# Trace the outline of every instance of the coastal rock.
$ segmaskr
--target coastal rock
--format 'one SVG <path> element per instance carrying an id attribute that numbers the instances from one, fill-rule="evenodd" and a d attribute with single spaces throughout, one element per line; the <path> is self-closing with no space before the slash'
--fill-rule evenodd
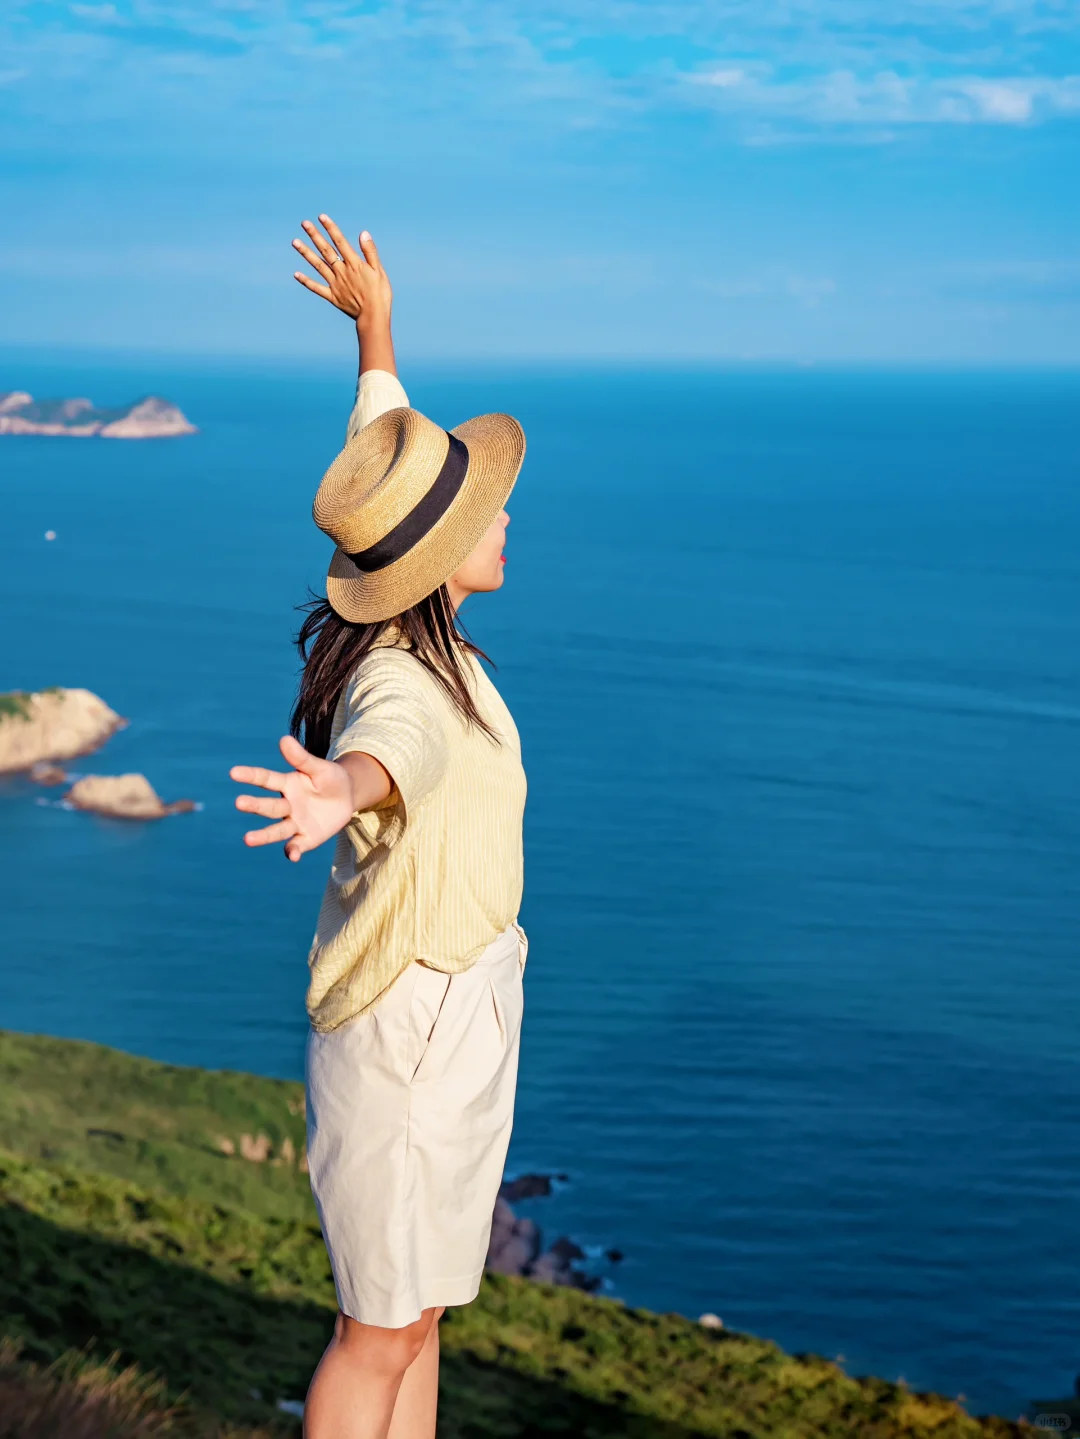
<path id="1" fill-rule="evenodd" d="M 564 1235 L 556 1240 L 547 1251 L 538 1256 L 530 1268 L 529 1276 L 537 1281 L 577 1288 L 590 1292 L 600 1286 L 599 1278 L 575 1267 L 575 1261 L 585 1259 L 585 1250 Z"/>
<path id="2" fill-rule="evenodd" d="M 549 1197 L 552 1192 L 553 1181 L 566 1183 L 567 1175 L 553 1175 L 533 1173 L 528 1173 L 511 1180 L 504 1180 L 499 1191 L 500 1196 L 512 1202 L 539 1197 Z"/>
<path id="3" fill-rule="evenodd" d="M 64 761 L 96 751 L 116 731 L 128 723 L 89 690 L 56 688 L 34 693 L 20 691 L 0 695 L 0 774 L 28 770 L 43 761 Z"/>
<path id="4" fill-rule="evenodd" d="M 186 418 L 178 407 L 163 399 L 151 396 L 135 403 L 119 418 L 103 424 L 99 432 L 102 438 L 123 439 L 161 438 L 196 433 L 196 429 Z"/>
<path id="5" fill-rule="evenodd" d="M 240 1153 L 243 1159 L 256 1163 L 264 1163 L 269 1157 L 272 1150 L 272 1142 L 268 1136 L 262 1133 L 255 1136 L 243 1132 L 240 1139 Z"/>
<path id="6" fill-rule="evenodd" d="M 556 1240 L 548 1250 L 542 1252 L 542 1237 L 538 1226 L 531 1220 L 517 1217 L 507 1200 L 501 1196 L 497 1198 L 493 1218 L 486 1267 L 495 1273 L 528 1277 L 538 1281 L 591 1291 L 599 1287 L 600 1280 L 575 1266 L 575 1261 L 587 1257 L 580 1246 L 565 1236 Z"/>
<path id="7" fill-rule="evenodd" d="M 68 774 L 61 766 L 47 762 L 40 762 L 33 765 L 30 771 L 30 777 L 33 782 L 46 787 L 57 786 L 68 782 Z"/>
<path id="8" fill-rule="evenodd" d="M 129 405 L 113 408 L 97 408 L 85 397 L 56 400 L 35 401 L 28 392 L 15 391 L 0 394 L 0 434 L 136 439 L 165 438 L 196 433 L 195 429 L 177 406 L 157 396 L 149 396 Z"/>
<path id="9" fill-rule="evenodd" d="M 540 1251 L 540 1230 L 532 1220 L 517 1218 L 509 1204 L 501 1197 L 496 1200 L 486 1267 L 497 1273 L 518 1275 L 527 1273 Z"/>
<path id="10" fill-rule="evenodd" d="M 194 801 L 183 800 L 168 804 L 163 803 L 143 774 L 129 774 L 117 776 L 86 776 L 76 782 L 64 798 L 75 808 L 113 817 L 144 820 L 161 818 L 169 815 L 194 810 Z"/>

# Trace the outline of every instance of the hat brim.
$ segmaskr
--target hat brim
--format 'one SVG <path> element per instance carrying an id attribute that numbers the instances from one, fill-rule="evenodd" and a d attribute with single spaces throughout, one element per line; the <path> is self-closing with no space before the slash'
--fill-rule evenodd
<path id="1" fill-rule="evenodd" d="M 496 413 L 473 418 L 450 431 L 467 445 L 469 452 L 468 472 L 459 492 L 435 525 L 401 558 L 373 573 L 362 572 L 340 549 L 334 551 L 327 577 L 327 599 L 337 614 L 352 623 L 372 623 L 396 617 L 437 590 L 467 559 L 506 503 L 514 486 L 525 455 L 525 437 L 521 425 L 510 415 Z"/>

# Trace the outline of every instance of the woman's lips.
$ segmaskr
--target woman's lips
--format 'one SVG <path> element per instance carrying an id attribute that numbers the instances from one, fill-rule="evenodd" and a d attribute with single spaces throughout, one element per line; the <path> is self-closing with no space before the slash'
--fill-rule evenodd
<path id="1" fill-rule="evenodd" d="M 499 560 L 500 564 L 506 564 L 506 554 L 501 554 Z"/>

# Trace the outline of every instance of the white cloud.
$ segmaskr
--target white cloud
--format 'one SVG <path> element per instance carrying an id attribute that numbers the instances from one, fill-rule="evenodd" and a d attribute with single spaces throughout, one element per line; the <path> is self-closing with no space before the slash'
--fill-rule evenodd
<path id="1" fill-rule="evenodd" d="M 110 25 L 116 25 L 125 23 L 114 4 L 72 4 L 69 8 L 71 14 L 80 19 L 87 20 L 97 24 Z"/>
<path id="2" fill-rule="evenodd" d="M 258 125 L 278 151 L 300 132 L 291 120 L 323 104 L 367 129 L 384 122 L 397 138 L 410 127 L 432 135 L 432 115 L 439 114 L 437 145 L 487 128 L 486 144 L 550 144 L 558 137 L 648 124 L 689 107 L 711 111 L 747 145 L 862 134 L 860 143 L 889 139 L 909 125 L 1031 126 L 1080 116 L 1080 6 L 1073 0 L 891 0 L 739 0 L 550 0 L 377 0 L 360 10 L 353 0 L 92 0 L 52 8 L 16 0 L 0 16 L 0 49 L 11 66 L 7 80 L 32 75 L 18 120 L 24 132 L 53 134 L 66 124 L 75 143 L 97 121 L 137 120 L 126 143 L 168 142 L 189 123 L 226 148 L 259 142 Z M 50 102 L 59 86 L 66 99 L 61 111 Z"/>
<path id="3" fill-rule="evenodd" d="M 720 88 L 729 88 L 740 84 L 747 78 L 746 71 L 741 68 L 726 68 L 701 73 L 691 77 L 700 83 Z"/>
<path id="4" fill-rule="evenodd" d="M 979 80 L 961 83 L 957 88 L 970 96 L 985 119 L 1003 123 L 1025 123 L 1033 117 L 1034 99 L 1030 88 L 1021 88 L 1015 82 Z"/>
<path id="5" fill-rule="evenodd" d="M 753 73 L 742 67 L 738 85 L 722 78 L 736 73 L 728 66 L 689 73 L 682 78 L 698 93 L 712 96 L 710 103 L 732 115 L 776 116 L 811 124 L 833 125 L 976 124 L 1026 124 L 1053 117 L 1080 114 L 1080 75 L 1052 77 L 958 75 L 943 77 L 918 77 L 885 70 L 863 75 L 849 69 L 790 77 L 759 64 Z"/>

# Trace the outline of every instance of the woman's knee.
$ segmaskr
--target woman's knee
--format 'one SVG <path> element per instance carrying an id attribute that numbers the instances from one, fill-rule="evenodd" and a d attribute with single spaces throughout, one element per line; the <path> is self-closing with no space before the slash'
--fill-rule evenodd
<path id="1" fill-rule="evenodd" d="M 404 1373 L 421 1353 L 433 1326 L 441 1315 L 441 1310 L 426 1310 L 417 1321 L 399 1328 L 386 1328 L 364 1324 L 340 1313 L 336 1325 L 336 1336 L 340 1345 L 359 1364 L 387 1374 Z"/>

